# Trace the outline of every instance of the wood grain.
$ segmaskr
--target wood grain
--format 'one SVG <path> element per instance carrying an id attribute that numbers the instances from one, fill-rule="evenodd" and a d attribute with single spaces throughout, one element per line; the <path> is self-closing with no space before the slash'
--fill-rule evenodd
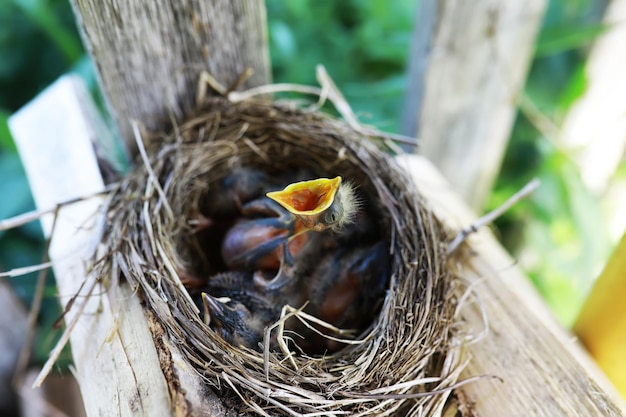
<path id="1" fill-rule="evenodd" d="M 409 90 L 407 94 L 404 122 L 404 134 L 418 137 L 420 153 L 432 161 L 474 210 L 479 211 L 490 191 L 501 164 L 515 113 L 516 97 L 523 86 L 534 45 L 534 40 L 541 23 L 546 0 L 534 0 L 519 2 L 484 0 L 468 2 L 456 0 L 431 1 L 422 2 L 416 25 L 417 32 L 432 27 L 433 34 L 414 38 L 410 59 Z"/>
<path id="2" fill-rule="evenodd" d="M 248 67 L 255 72 L 243 86 L 250 87 L 270 82 L 269 52 L 267 47 L 265 9 L 263 0 L 215 0 L 211 1 L 193 0 L 161 1 L 72 0 L 85 45 L 95 64 L 111 112 L 129 149 L 135 149 L 129 123 L 130 119 L 137 119 L 151 129 L 157 129 L 174 118 L 179 118 L 193 108 L 200 72 L 207 71 L 227 87 Z"/>
<path id="3" fill-rule="evenodd" d="M 481 375 L 492 376 L 464 386 L 456 390 L 463 416 L 495 417 L 500 416 L 550 417 L 559 416 L 626 416 L 626 408 L 613 387 L 572 335 L 558 324 L 544 303 L 514 261 L 497 242 L 489 231 L 483 230 L 469 238 L 461 256 L 455 256 L 452 260 L 459 269 L 459 276 L 473 288 L 473 295 L 461 310 L 460 315 L 464 333 L 477 335 L 486 330 L 483 337 L 466 346 L 465 355 L 469 362 L 461 378 Z M 420 156 L 405 156 L 397 159 L 414 178 L 418 187 L 439 218 L 452 227 L 458 229 L 469 226 L 475 219 L 471 211 L 432 164 Z"/>
<path id="4" fill-rule="evenodd" d="M 58 213 L 49 251 L 57 281 L 60 301 L 64 308 L 72 305 L 65 316 L 66 326 L 75 321 L 70 337 L 76 379 L 79 383 L 88 416 L 171 416 L 170 402 L 164 376 L 160 368 L 154 344 L 140 303 L 133 290 L 127 286 L 122 286 L 115 292 L 110 292 L 85 269 L 100 237 L 99 213 L 104 197 L 95 197 L 61 208 Z M 54 207 L 59 203 L 78 197 L 100 192 L 104 187 L 92 143 L 92 124 L 88 117 L 97 114 L 96 109 L 80 79 L 66 75 L 50 87 L 31 103 L 10 118 L 9 124 L 23 163 L 37 207 L 42 210 Z M 54 220 L 51 214 L 41 219 L 45 235 L 50 237 Z"/>

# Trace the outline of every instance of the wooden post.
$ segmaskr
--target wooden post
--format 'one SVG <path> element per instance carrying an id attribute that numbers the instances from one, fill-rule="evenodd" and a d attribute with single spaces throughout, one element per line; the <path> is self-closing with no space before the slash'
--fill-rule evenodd
<path id="1" fill-rule="evenodd" d="M 206 70 L 225 86 L 231 85 L 249 67 L 255 72 L 243 87 L 250 87 L 268 83 L 270 79 L 269 55 L 267 47 L 265 9 L 263 0 L 176 0 L 140 0 L 126 1 L 104 0 L 72 0 L 85 45 L 95 64 L 109 108 L 129 149 L 135 149 L 129 121 L 136 118 L 149 128 L 157 129 L 172 118 L 179 118 L 193 107 L 200 72 Z"/>
<path id="2" fill-rule="evenodd" d="M 533 48 L 535 36 L 542 20 L 546 0 L 516 1 L 481 0 L 469 2 L 448 0 L 424 0 L 420 5 L 409 65 L 409 89 L 405 103 L 404 134 L 419 137 L 419 153 L 433 161 L 474 210 L 479 211 L 488 195 L 499 169 L 514 117 L 516 97 L 523 85 Z"/>
<path id="3" fill-rule="evenodd" d="M 52 236 L 49 253 L 54 269 L 62 307 L 69 308 L 64 317 L 68 327 L 75 371 L 88 416 L 113 415 L 126 417 L 147 416 L 215 417 L 227 414 L 220 401 L 204 384 L 198 375 L 186 367 L 176 344 L 163 335 L 156 349 L 154 338 L 159 329 L 157 322 L 142 306 L 133 288 L 123 281 L 111 291 L 108 285 L 87 272 L 93 251 L 100 242 L 103 196 L 95 196 L 60 208 L 55 222 L 52 212 L 41 218 L 44 235 Z M 64 76 L 32 102 L 10 118 L 9 124 L 27 174 L 36 205 L 41 210 L 48 210 L 60 203 L 103 191 L 104 187 L 93 145 L 95 128 L 103 123 L 82 81 L 74 76 Z"/>
<path id="4" fill-rule="evenodd" d="M 141 305 L 130 287 L 124 286 L 115 294 L 108 294 L 105 288 L 86 272 L 85 268 L 99 239 L 99 209 L 104 197 L 95 197 L 59 210 L 49 251 L 55 273 L 62 306 L 72 305 L 65 317 L 66 324 L 73 327 L 70 337 L 76 377 L 79 383 L 88 416 L 106 415 L 133 416 L 141 415 L 160 416 L 171 416 L 167 387 Z M 47 89 L 35 100 L 10 118 L 9 124 L 23 163 L 37 207 L 41 210 L 53 209 L 58 203 L 100 192 L 104 187 L 92 143 L 93 126 L 92 117 L 98 114 L 81 80 L 75 77 L 65 76 Z M 53 214 L 40 218 L 45 236 L 50 237 L 55 222 Z"/>
<path id="5" fill-rule="evenodd" d="M 626 416 L 626 409 L 615 389 L 572 336 L 558 324 L 529 281 L 488 231 L 482 230 L 469 238 L 467 255 L 453 258 L 459 270 L 459 277 L 467 282 L 472 291 L 459 309 L 459 319 L 464 333 L 478 338 L 464 348 L 468 363 L 460 379 L 484 375 L 484 379 L 463 386 L 455 390 L 457 406 L 462 415 L 487 417 L 510 416 L 529 417 Z M 449 226 L 459 231 L 476 220 L 471 211 L 432 164 L 421 156 L 405 156 L 397 159 L 411 175 L 437 216 Z"/>

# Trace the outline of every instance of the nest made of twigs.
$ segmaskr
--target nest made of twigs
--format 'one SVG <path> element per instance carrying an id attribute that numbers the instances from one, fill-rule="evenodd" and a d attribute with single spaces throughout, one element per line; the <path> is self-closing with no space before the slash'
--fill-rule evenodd
<path id="1" fill-rule="evenodd" d="M 238 413 L 255 413 L 263 415 L 336 414 L 375 415 L 436 415 L 441 412 L 448 392 L 458 376 L 458 346 L 454 346 L 453 318 L 455 307 L 453 276 L 447 264 L 446 243 L 449 237 L 431 213 L 413 183 L 382 147 L 384 136 L 368 135 L 340 120 L 291 104 L 251 98 L 237 102 L 222 98 L 211 98 L 169 134 L 150 137 L 142 161 L 112 195 L 104 241 L 106 253 L 94 266 L 102 277 L 123 276 L 138 292 L 170 338 L 179 346 L 186 361 Z M 199 309 L 181 283 L 179 269 L 203 270 L 202 262 L 195 261 L 199 243 L 190 232 L 189 220 L 200 212 L 208 188 L 233 170 L 244 166 L 251 166 L 269 171 L 305 166 L 320 174 L 348 178 L 375 201 L 383 237 L 389 242 L 391 273 L 389 287 L 378 315 L 356 343 L 350 344 L 333 354 L 320 357 L 293 355 L 288 358 L 281 352 L 261 352 L 233 346 L 225 342 L 203 322 Z"/>

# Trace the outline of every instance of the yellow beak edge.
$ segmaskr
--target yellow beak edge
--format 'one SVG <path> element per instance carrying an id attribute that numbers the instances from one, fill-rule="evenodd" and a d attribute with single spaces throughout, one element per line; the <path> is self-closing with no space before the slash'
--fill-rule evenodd
<path id="1" fill-rule="evenodd" d="M 298 182 L 289 185 L 282 190 L 266 193 L 267 197 L 277 202 L 291 213 L 298 215 L 313 215 L 321 213 L 329 207 L 333 202 L 342 180 L 340 175 L 332 179 L 322 178 L 313 180 Z"/>

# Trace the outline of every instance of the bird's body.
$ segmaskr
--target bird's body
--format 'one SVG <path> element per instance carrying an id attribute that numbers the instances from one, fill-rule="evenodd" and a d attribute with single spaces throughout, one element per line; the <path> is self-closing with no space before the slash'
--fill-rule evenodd
<path id="1" fill-rule="evenodd" d="M 258 168 L 247 167 L 234 168 L 231 173 L 217 181 L 208 190 L 204 198 L 204 203 L 207 218 L 221 220 L 227 218 L 232 219 L 241 215 L 243 209 L 246 204 L 263 196 L 268 192 L 281 188 L 294 181 L 300 181 L 311 176 L 310 170 L 303 168 L 295 170 L 282 171 L 277 173 L 269 173 Z"/>
<path id="2" fill-rule="evenodd" d="M 387 246 L 382 242 L 364 246 L 350 247 L 343 246 L 328 252 L 316 265 L 308 277 L 302 280 L 303 290 L 308 295 L 308 303 L 304 311 L 338 328 L 360 332 L 370 323 L 385 292 L 389 275 L 389 255 Z M 297 323 L 297 328 L 293 329 L 296 333 L 304 333 L 301 348 L 308 353 L 334 352 L 344 345 L 319 335 Z"/>
<path id="3" fill-rule="evenodd" d="M 298 231 L 298 224 L 294 222 L 292 216 L 270 199 L 262 197 L 245 206 L 243 210 L 247 217 L 238 221 L 225 235 L 221 248 L 222 256 L 228 268 L 232 270 L 242 270 L 271 269 L 278 270 L 286 256 L 289 263 L 289 257 L 296 255 L 307 240 L 307 235 Z"/>
<path id="4" fill-rule="evenodd" d="M 259 350 L 266 328 L 279 320 L 283 306 L 305 307 L 304 312 L 342 329 L 352 329 L 359 333 L 370 323 L 387 286 L 389 271 L 389 255 L 387 246 L 379 235 L 379 227 L 366 202 L 357 197 L 355 188 L 338 177 L 296 182 L 279 191 L 271 191 L 277 181 L 254 169 L 221 181 L 222 186 L 230 187 L 230 193 L 215 203 L 215 213 L 230 215 L 231 222 L 221 242 L 221 257 L 228 271 L 210 277 L 203 287 L 202 300 L 206 322 L 225 340 L 232 344 Z M 344 345 L 318 334 L 302 324 L 297 318 L 290 318 L 283 324 L 294 343 L 305 353 L 313 354 L 335 351 Z M 274 331 L 269 349 L 277 349 L 276 335 Z M 329 331 L 314 325 L 324 333 Z M 344 337 L 343 333 L 330 336 Z"/>
<path id="5" fill-rule="evenodd" d="M 227 176 L 218 181 L 211 190 L 210 188 L 205 198 L 207 210 L 207 217 L 220 219 L 227 218 L 233 218 L 239 215 L 243 206 L 248 202 L 260 197 L 268 190 L 276 186 L 270 176 L 264 171 L 255 168 L 245 167 L 240 167 Z"/>
<path id="6" fill-rule="evenodd" d="M 205 322 L 225 341 L 234 346 L 241 346 L 253 349 L 258 349 L 258 343 L 262 339 L 265 325 L 258 314 L 253 314 L 250 310 L 243 302 L 236 300 L 225 300 L 218 298 L 206 293 L 202 293 L 201 295 L 204 308 Z"/>
<path id="7" fill-rule="evenodd" d="M 259 350 L 259 344 L 263 339 L 265 328 L 269 326 L 278 320 L 282 306 L 278 304 L 275 296 L 257 291 L 253 286 L 251 272 L 225 272 L 211 278 L 202 293 L 202 299 L 206 323 L 226 341 L 237 346 L 244 346 L 251 349 Z"/>

